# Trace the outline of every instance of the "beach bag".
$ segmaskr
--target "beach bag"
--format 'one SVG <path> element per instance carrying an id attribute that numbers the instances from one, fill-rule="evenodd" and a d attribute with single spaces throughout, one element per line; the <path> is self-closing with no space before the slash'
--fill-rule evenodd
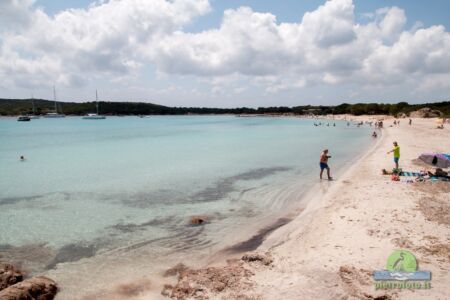
<path id="1" fill-rule="evenodd" d="M 399 174 L 392 174 L 391 179 L 393 181 L 400 181 L 400 179 Z"/>

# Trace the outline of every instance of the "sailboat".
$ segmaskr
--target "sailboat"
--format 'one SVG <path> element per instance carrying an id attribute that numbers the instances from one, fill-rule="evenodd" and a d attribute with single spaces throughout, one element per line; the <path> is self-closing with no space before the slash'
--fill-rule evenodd
<path id="1" fill-rule="evenodd" d="M 96 113 L 89 113 L 82 118 L 84 119 L 93 120 L 106 119 L 106 117 L 102 115 L 99 115 L 98 97 L 98 94 L 96 89 Z"/>
<path id="2" fill-rule="evenodd" d="M 31 119 L 38 119 L 41 117 L 38 115 L 36 115 L 36 111 L 35 107 L 34 98 L 32 94 L 31 99 L 33 111 L 33 115 L 29 115 L 27 116 Z"/>
<path id="3" fill-rule="evenodd" d="M 53 90 L 54 102 L 55 107 L 54 112 L 48 113 L 45 116 L 44 114 L 44 118 L 63 118 L 66 116 L 63 114 L 59 114 L 57 110 L 56 94 L 55 87 L 56 86 L 53 86 Z"/>

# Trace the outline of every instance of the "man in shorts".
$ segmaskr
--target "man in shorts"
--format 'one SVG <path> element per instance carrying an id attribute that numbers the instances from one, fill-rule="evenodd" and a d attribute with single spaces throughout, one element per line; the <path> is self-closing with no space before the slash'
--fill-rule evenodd
<path id="1" fill-rule="evenodd" d="M 332 178 L 330 175 L 330 169 L 328 165 L 328 159 L 332 157 L 328 155 L 328 149 L 326 149 L 321 153 L 320 160 L 320 169 L 321 167 L 320 175 L 320 179 L 322 179 L 322 176 L 324 169 L 327 169 L 327 172 L 328 180 L 332 180 Z"/>
<path id="2" fill-rule="evenodd" d="M 395 168 L 398 169 L 399 167 L 400 149 L 400 148 L 397 142 L 395 140 L 393 143 L 393 149 L 391 151 L 387 152 L 387 154 L 392 153 L 394 154 L 394 158 Z"/>

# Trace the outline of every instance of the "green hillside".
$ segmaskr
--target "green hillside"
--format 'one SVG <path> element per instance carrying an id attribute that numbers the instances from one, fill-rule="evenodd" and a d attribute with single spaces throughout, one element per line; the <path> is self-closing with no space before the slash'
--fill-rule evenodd
<path id="1" fill-rule="evenodd" d="M 195 107 L 170 107 L 150 103 L 136 102 L 109 102 L 101 101 L 99 104 L 99 113 L 107 115 L 173 115 L 196 114 L 308 114 L 312 113 L 316 115 L 335 114 L 349 114 L 358 115 L 367 114 L 371 115 L 378 114 L 397 115 L 403 113 L 407 115 L 411 112 L 425 107 L 441 111 L 445 117 L 450 117 L 450 101 L 442 102 L 419 104 L 410 104 L 403 102 L 394 104 L 364 103 L 351 104 L 345 103 L 335 106 L 315 106 L 311 105 L 291 107 L 261 107 L 256 109 L 244 107 L 240 108 L 217 108 Z M 54 101 L 39 99 L 6 99 L 0 99 L 0 115 L 7 116 L 14 116 L 24 114 L 33 114 L 33 109 L 32 102 L 34 101 L 36 112 L 39 115 L 54 111 Z M 82 115 L 96 111 L 95 102 L 85 102 L 81 103 L 69 102 L 57 102 L 58 112 L 68 115 Z"/>

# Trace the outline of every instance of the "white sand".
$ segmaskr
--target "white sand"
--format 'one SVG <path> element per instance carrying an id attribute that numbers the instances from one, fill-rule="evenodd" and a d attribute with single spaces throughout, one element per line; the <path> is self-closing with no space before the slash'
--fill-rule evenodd
<path id="1" fill-rule="evenodd" d="M 383 167 L 390 170 L 393 166 L 392 156 L 385 153 L 392 148 L 392 141 L 397 140 L 401 148 L 400 166 L 406 171 L 416 171 L 427 167 L 413 162 L 422 152 L 434 151 L 449 153 L 450 149 L 450 127 L 443 130 L 435 129 L 435 120 L 414 119 L 412 127 L 408 125 L 406 119 L 402 119 L 401 125 L 396 127 L 386 127 L 380 140 L 368 154 L 341 178 L 334 182 L 324 196 L 314 199 L 306 212 L 299 216 L 291 223 L 273 233 L 259 250 L 269 250 L 276 259 L 272 268 L 259 268 L 252 279 L 256 282 L 253 293 L 264 299 L 337 299 L 342 298 L 369 299 L 367 295 L 376 296 L 387 294 L 394 298 L 407 299 L 450 299 L 450 182 L 434 183 L 416 183 L 392 182 L 389 176 L 382 176 L 380 171 Z M 387 258 L 394 249 L 408 249 L 415 254 L 421 270 L 428 270 L 432 272 L 431 290 L 375 291 L 374 284 L 371 274 L 375 270 L 381 270 L 385 268 Z M 385 121 L 385 126 L 392 124 L 392 120 Z"/>

